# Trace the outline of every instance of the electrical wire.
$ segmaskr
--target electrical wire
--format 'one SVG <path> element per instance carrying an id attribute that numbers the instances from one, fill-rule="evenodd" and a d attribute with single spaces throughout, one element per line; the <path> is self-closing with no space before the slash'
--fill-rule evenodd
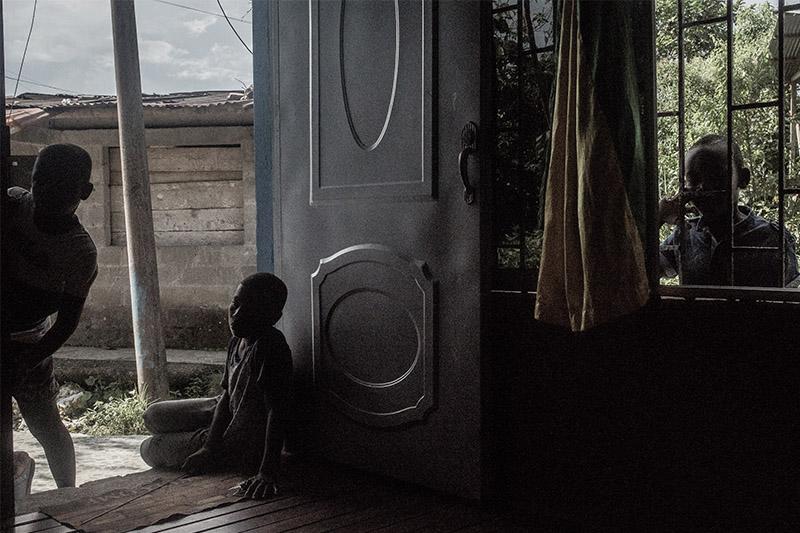
<path id="1" fill-rule="evenodd" d="M 76 95 L 80 92 L 69 89 L 54 86 L 42 83 L 27 79 L 19 78 L 14 78 L 16 77 L 6 75 L 5 78 L 9 80 L 15 81 L 18 79 L 20 82 L 28 84 L 52 89 L 66 93 L 67 94 Z"/>
<path id="2" fill-rule="evenodd" d="M 164 4 L 197 12 L 214 16 L 222 18 L 229 18 L 217 13 L 208 11 L 189 6 L 184 5 L 165 0 L 153 0 L 153 1 Z M 230 17 L 230 20 L 238 21 L 239 22 L 252 25 L 252 22 L 241 18 Z"/>
<path id="3" fill-rule="evenodd" d="M 248 51 L 252 55 L 253 53 L 249 46 L 245 42 L 241 37 L 233 25 L 225 12 L 224 8 L 223 8 L 220 0 L 217 0 L 217 3 L 222 13 L 228 24 L 239 40 L 242 44 Z"/>
<path id="4" fill-rule="evenodd" d="M 35 21 L 36 10 L 38 2 L 38 0 L 34 0 L 33 10 L 32 13 L 29 31 L 26 40 L 20 64 L 13 94 L 14 98 L 7 115 L 9 117 L 16 103 L 17 92 L 27 52 Z"/>

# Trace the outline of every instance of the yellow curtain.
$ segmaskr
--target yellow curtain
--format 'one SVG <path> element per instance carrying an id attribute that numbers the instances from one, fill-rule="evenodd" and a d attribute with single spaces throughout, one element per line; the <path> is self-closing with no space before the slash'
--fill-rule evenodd
<path id="1" fill-rule="evenodd" d="M 598 92 L 598 84 L 620 82 L 612 79 L 595 80 L 594 77 L 613 77 L 613 73 L 598 71 L 596 56 L 603 51 L 595 39 L 608 37 L 595 32 L 590 43 L 586 43 L 581 28 L 579 0 L 564 0 L 562 11 L 549 176 L 544 201 L 544 236 L 535 313 L 537 320 L 564 326 L 576 331 L 583 331 L 639 309 L 650 298 L 642 238 L 629 202 L 623 166 L 629 170 L 637 165 L 622 165 L 616 142 L 619 132 L 612 132 Z M 632 106 L 621 106 L 633 114 L 640 110 Z M 603 16 L 602 11 L 594 10 L 592 16 Z M 584 30 L 590 21 L 583 20 Z"/>

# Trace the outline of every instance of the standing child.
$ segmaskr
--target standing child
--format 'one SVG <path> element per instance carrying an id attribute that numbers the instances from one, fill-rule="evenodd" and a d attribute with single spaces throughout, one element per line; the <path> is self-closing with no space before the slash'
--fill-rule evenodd
<path id="1" fill-rule="evenodd" d="M 70 144 L 55 144 L 42 148 L 35 161 L 31 178 L 31 192 L 15 186 L 3 192 L 2 249 L 2 301 L 1 342 L 4 353 L 2 374 L 31 432 L 43 447 L 54 479 L 59 488 L 75 486 L 76 472 L 74 448 L 71 437 L 60 417 L 56 403 L 59 387 L 54 376 L 53 355 L 69 338 L 77 328 L 89 290 L 97 274 L 97 252 L 94 242 L 77 217 L 76 211 L 81 201 L 88 199 L 93 190 L 91 180 L 92 159 L 84 149 Z"/>
<path id="2" fill-rule="evenodd" d="M 145 463 L 156 468 L 180 469 L 193 474 L 218 469 L 229 469 L 256 473 L 241 485 L 246 497 L 257 499 L 268 498 L 277 492 L 277 480 L 291 399 L 293 370 L 291 353 L 283 334 L 273 326 L 281 316 L 287 295 L 286 286 L 280 279 L 270 273 L 257 273 L 244 279 L 236 290 L 229 308 L 229 326 L 232 333 L 222 382 L 223 394 L 216 398 L 164 401 L 151 405 L 144 414 L 145 425 L 154 435 L 143 442 L 140 451 Z"/>

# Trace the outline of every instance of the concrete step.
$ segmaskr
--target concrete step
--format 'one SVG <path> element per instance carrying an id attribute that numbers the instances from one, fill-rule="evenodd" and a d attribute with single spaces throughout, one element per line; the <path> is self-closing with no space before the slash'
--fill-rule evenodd
<path id="1" fill-rule="evenodd" d="M 82 382 L 86 377 L 93 376 L 123 383 L 135 383 L 136 376 L 135 352 L 133 348 L 110 349 L 80 346 L 64 346 L 55 353 L 55 373 L 58 380 L 63 383 L 67 381 Z M 167 371 L 171 387 L 184 385 L 192 378 L 202 374 L 223 371 L 227 352 L 222 351 L 167 349 Z"/>

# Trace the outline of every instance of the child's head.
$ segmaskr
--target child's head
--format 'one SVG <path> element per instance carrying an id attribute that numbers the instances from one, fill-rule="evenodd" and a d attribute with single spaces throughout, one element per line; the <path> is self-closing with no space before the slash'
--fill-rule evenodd
<path id="1" fill-rule="evenodd" d="M 235 292 L 229 310 L 229 325 L 233 336 L 248 338 L 258 335 L 276 322 L 281 316 L 287 297 L 287 289 L 284 283 L 276 276 L 270 273 L 256 273 L 242 280 Z"/>
<path id="2" fill-rule="evenodd" d="M 90 179 L 92 164 L 91 158 L 85 150 L 75 145 L 69 144 L 55 144 L 45 147 L 40 151 L 34 164 L 31 179 L 31 189 L 36 210 L 43 214 L 50 215 L 62 215 L 74 213 L 80 201 L 88 198 L 93 189 Z"/>
<path id="3" fill-rule="evenodd" d="M 727 212 L 727 191 L 731 188 L 728 171 L 728 152 L 727 139 L 719 135 L 706 135 L 694 143 L 687 153 L 685 161 L 685 188 L 693 202 L 703 215 L 711 218 L 724 216 Z M 732 151 L 734 165 L 733 172 L 733 191 L 734 199 L 738 201 L 738 190 L 747 186 L 750 179 L 750 170 L 745 168 L 739 146 L 733 141 Z"/>

